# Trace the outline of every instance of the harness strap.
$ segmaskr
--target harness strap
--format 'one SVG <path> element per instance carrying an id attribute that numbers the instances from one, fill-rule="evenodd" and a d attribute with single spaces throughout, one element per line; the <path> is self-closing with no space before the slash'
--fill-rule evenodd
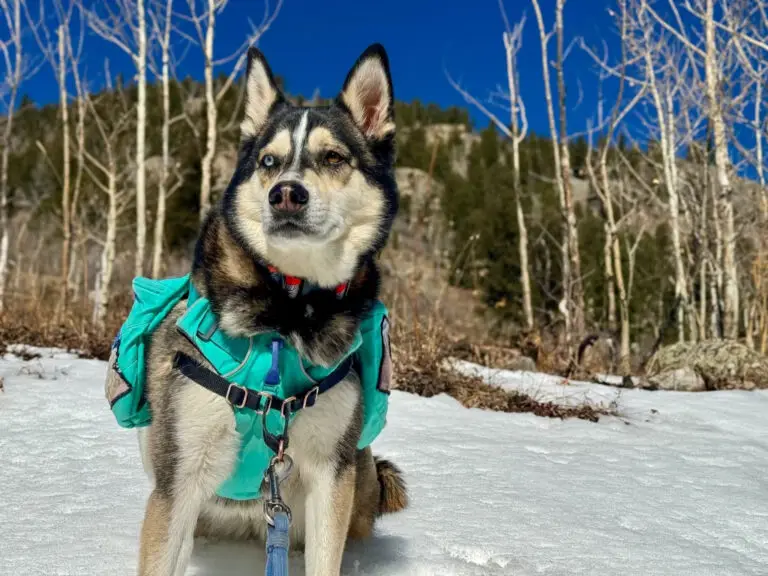
<path id="1" fill-rule="evenodd" d="M 205 367 L 185 353 L 179 351 L 174 355 L 173 366 L 185 376 L 207 389 L 223 397 L 235 408 L 246 408 L 264 414 L 272 410 L 277 410 L 284 416 L 294 413 L 302 409 L 314 406 L 319 395 L 326 392 L 346 378 L 353 366 L 353 357 L 349 356 L 329 375 L 309 390 L 288 399 L 283 399 L 266 392 L 257 392 L 227 380 L 213 371 Z"/>

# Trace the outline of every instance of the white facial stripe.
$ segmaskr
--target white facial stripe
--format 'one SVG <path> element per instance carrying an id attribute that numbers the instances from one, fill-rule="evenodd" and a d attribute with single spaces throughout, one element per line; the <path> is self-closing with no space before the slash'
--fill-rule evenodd
<path id="1" fill-rule="evenodd" d="M 290 168 L 293 171 L 298 171 L 301 156 L 307 135 L 308 111 L 305 111 L 303 114 L 299 124 L 293 134 L 293 140 L 294 154 L 293 161 Z"/>

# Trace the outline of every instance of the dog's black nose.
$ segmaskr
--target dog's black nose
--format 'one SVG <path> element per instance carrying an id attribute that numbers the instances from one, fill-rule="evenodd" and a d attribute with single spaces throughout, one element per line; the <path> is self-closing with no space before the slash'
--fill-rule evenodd
<path id="1" fill-rule="evenodd" d="M 295 214 L 299 212 L 305 207 L 309 200 L 309 193 L 306 188 L 299 183 L 292 181 L 279 183 L 271 189 L 268 195 L 268 199 L 273 211 L 280 214 L 289 215 Z"/>

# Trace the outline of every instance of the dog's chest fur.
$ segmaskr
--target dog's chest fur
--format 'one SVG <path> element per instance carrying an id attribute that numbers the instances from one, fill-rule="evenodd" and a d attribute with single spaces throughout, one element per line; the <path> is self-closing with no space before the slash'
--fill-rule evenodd
<path id="1" fill-rule="evenodd" d="M 276 331 L 289 340 L 301 354 L 317 365 L 329 367 L 345 354 L 352 342 L 361 317 L 379 293 L 379 274 L 372 257 L 364 258 L 350 282 L 345 296 L 340 300 L 332 289 L 318 290 L 293 298 L 277 282 L 273 281 L 266 266 L 236 239 L 220 210 L 215 210 L 205 223 L 196 250 L 193 279 L 197 287 L 209 300 L 223 330 L 234 337 L 248 336 L 268 331 Z"/>
<path id="2" fill-rule="evenodd" d="M 352 463 L 362 423 L 359 385 L 355 378 L 350 378 L 321 397 L 313 408 L 296 416 L 290 431 L 290 445 L 286 453 L 295 461 L 301 462 L 303 473 L 296 468 L 286 482 L 281 485 L 281 495 L 292 511 L 293 521 L 292 539 L 295 545 L 304 544 L 305 506 L 309 484 L 301 474 L 307 474 L 307 468 L 313 468 L 307 476 L 314 477 L 327 473 L 329 461 L 335 463 L 335 472 L 339 473 Z M 204 505 L 198 525 L 198 536 L 214 535 L 219 538 L 242 539 L 264 539 L 266 535 L 266 525 L 261 501 L 232 501 L 216 497 Z M 328 485 L 334 478 L 327 478 Z"/>

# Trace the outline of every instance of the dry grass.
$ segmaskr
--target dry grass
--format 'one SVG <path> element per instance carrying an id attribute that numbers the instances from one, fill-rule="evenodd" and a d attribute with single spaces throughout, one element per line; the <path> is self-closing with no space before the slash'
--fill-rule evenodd
<path id="1" fill-rule="evenodd" d="M 427 397 L 444 393 L 453 397 L 466 407 L 506 412 L 529 412 L 539 416 L 557 418 L 578 418 L 595 422 L 607 412 L 590 405 L 567 407 L 548 402 L 541 402 L 525 394 L 506 391 L 489 385 L 479 377 L 461 374 L 447 367 L 446 358 L 458 358 L 496 368 L 509 368 L 521 355 L 520 350 L 491 340 L 482 313 L 477 314 L 478 303 L 469 292 L 447 286 L 434 268 L 413 260 L 409 266 L 403 254 L 397 254 L 398 267 L 385 264 L 384 299 L 389 305 L 392 316 L 392 343 L 397 389 Z M 77 352 L 80 356 L 104 360 L 108 358 L 112 341 L 130 308 L 130 294 L 113 297 L 105 328 L 101 330 L 91 324 L 91 307 L 80 301 L 72 303 L 64 315 L 57 311 L 58 292 L 55 284 L 49 284 L 34 295 L 10 294 L 4 314 L 0 314 L 0 354 L 10 344 L 21 343 L 34 346 L 63 348 Z"/>
<path id="2" fill-rule="evenodd" d="M 393 323 L 392 344 L 395 366 L 395 388 L 429 398 L 439 394 L 446 394 L 454 398 L 467 408 L 475 408 L 514 413 L 530 412 L 538 416 L 556 418 L 576 418 L 597 422 L 600 416 L 609 413 L 603 409 L 587 404 L 574 407 L 563 406 L 550 402 L 539 401 L 523 393 L 507 391 L 488 384 L 479 377 L 460 373 L 447 366 L 445 362 L 455 345 L 440 329 L 427 332 L 397 322 Z"/>
<path id="3" fill-rule="evenodd" d="M 91 311 L 83 303 L 77 302 L 72 304 L 66 313 L 60 313 L 57 308 L 58 295 L 51 287 L 43 292 L 42 297 L 33 299 L 19 294 L 11 295 L 6 302 L 6 309 L 0 316 L 0 354 L 11 344 L 24 344 L 32 346 L 59 348 L 72 351 L 85 358 L 108 359 L 112 341 L 129 310 L 131 303 L 128 297 L 115 298 L 103 330 L 96 327 L 91 321 Z"/>
<path id="4" fill-rule="evenodd" d="M 479 377 L 459 373 L 446 365 L 446 358 L 457 358 L 495 368 L 508 368 L 520 361 L 521 349 L 494 340 L 490 335 L 481 305 L 469 291 L 450 287 L 430 265 L 412 254 L 390 251 L 385 256 L 384 300 L 388 305 L 393 319 L 391 336 L 395 371 L 394 388 L 423 396 L 430 397 L 443 393 L 453 397 L 466 407 L 516 413 L 529 412 L 541 417 L 564 418 L 578 418 L 595 422 L 609 411 L 588 404 L 572 407 L 539 401 L 523 393 L 511 392 L 489 385 Z M 535 359 L 539 352 L 538 338 L 527 334 L 523 341 L 522 350 Z"/>

